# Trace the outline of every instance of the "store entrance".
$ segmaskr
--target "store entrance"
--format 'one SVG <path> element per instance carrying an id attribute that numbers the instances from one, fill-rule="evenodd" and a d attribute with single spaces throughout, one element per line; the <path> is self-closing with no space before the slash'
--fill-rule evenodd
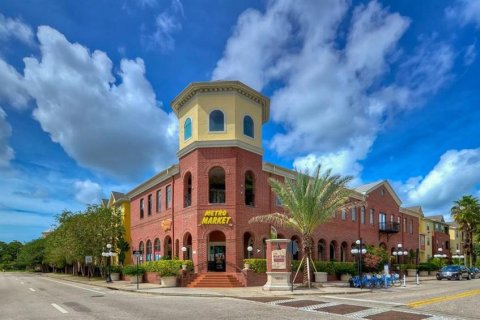
<path id="1" fill-rule="evenodd" d="M 207 256 L 208 254 L 208 272 L 226 272 L 226 247 L 225 236 L 223 232 L 218 231 L 214 231 L 209 234 L 208 248 Z"/>
<path id="2" fill-rule="evenodd" d="M 211 244 L 210 243 L 209 248 L 209 249 L 208 271 L 215 272 L 224 272 L 225 270 L 225 259 L 226 247 L 225 245 Z"/>

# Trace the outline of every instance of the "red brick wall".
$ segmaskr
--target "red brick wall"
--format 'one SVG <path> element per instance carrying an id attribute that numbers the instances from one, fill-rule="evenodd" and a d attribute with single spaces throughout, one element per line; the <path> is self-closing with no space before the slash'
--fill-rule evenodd
<path id="1" fill-rule="evenodd" d="M 270 228 L 269 224 L 249 224 L 248 221 L 255 216 L 282 210 L 275 206 L 275 196 L 271 190 L 268 181 L 269 177 L 283 179 L 262 170 L 262 156 L 234 147 L 196 149 L 179 160 L 180 173 L 156 186 L 131 199 L 131 219 L 132 249 L 137 249 L 140 241 L 146 243 L 149 238 L 152 244 L 157 236 L 161 242 L 161 256 L 165 255 L 165 237 L 170 236 L 172 240 L 173 254 L 182 258 L 181 248 L 184 244 L 185 235 L 189 233 L 192 237 L 192 249 L 195 253 L 192 257 L 196 270 L 202 272 L 206 271 L 208 237 L 211 232 L 219 230 L 225 234 L 227 271 L 232 272 L 242 268 L 245 255 L 244 233 L 249 232 L 253 237 L 253 247 L 252 258 L 264 258 L 262 239 L 269 237 Z M 369 193 L 365 207 L 365 224 L 360 224 L 360 207 L 357 211 L 357 221 L 353 222 L 350 209 L 346 221 L 342 221 L 340 213 L 334 218 L 319 228 L 314 239 L 316 244 L 322 238 L 326 244 L 325 257 L 329 259 L 329 245 L 331 241 L 336 241 L 336 260 L 340 261 L 340 246 L 344 241 L 347 245 L 347 261 L 353 261 L 350 253 L 351 245 L 361 237 L 365 243 L 377 246 L 384 243 L 388 250 L 400 243 L 407 249 L 418 249 L 418 217 L 405 216 L 413 221 L 413 233 L 403 232 L 403 217 L 398 205 L 386 189 L 382 197 L 379 188 Z M 218 165 L 225 170 L 226 200 L 225 204 L 209 204 L 209 171 Z M 378 232 L 378 212 L 387 213 L 387 222 L 390 222 L 390 215 L 401 218 L 400 232 L 388 237 Z M 231 218 L 231 225 L 202 225 L 201 223 L 205 210 L 226 210 Z M 245 205 L 244 196 L 245 175 L 246 171 L 252 171 L 255 178 L 255 203 L 254 207 Z M 184 209 L 184 180 L 187 173 L 192 174 L 192 201 L 190 207 Z M 173 190 L 172 194 L 173 208 L 167 209 L 165 198 L 167 185 L 172 185 Z M 160 212 L 156 213 L 156 192 L 159 188 L 162 193 L 162 207 Z M 145 212 L 143 220 L 139 216 L 139 205 L 141 197 L 145 199 Z M 174 217 L 170 230 L 162 230 L 161 222 Z M 152 193 L 152 215 L 147 214 L 147 196 Z M 290 239 L 294 234 L 290 231 L 277 228 L 278 233 Z M 375 210 L 373 226 L 369 223 L 370 207 Z"/>

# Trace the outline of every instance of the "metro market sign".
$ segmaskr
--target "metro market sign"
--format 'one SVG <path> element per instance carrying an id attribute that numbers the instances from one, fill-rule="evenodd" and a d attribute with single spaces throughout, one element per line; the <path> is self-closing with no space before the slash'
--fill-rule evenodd
<path id="1" fill-rule="evenodd" d="M 227 210 L 206 210 L 202 219 L 201 224 L 204 225 L 224 225 L 229 224 L 232 218 L 232 217 L 228 216 Z"/>

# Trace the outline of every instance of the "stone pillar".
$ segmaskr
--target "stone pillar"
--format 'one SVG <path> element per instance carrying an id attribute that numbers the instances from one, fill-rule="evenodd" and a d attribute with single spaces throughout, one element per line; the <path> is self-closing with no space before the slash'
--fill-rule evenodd
<path id="1" fill-rule="evenodd" d="M 267 283 L 264 285 L 263 290 L 270 291 L 292 291 L 291 276 L 290 268 L 291 270 L 290 256 L 287 249 L 291 240 L 287 239 L 270 239 L 266 241 L 267 272 Z"/>

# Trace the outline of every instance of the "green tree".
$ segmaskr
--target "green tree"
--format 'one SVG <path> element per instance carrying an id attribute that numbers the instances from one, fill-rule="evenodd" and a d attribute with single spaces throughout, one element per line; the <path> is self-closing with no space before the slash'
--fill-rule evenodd
<path id="1" fill-rule="evenodd" d="M 28 269 L 42 268 L 43 271 L 43 265 L 44 259 L 46 238 L 38 238 L 40 239 L 33 240 L 25 244 L 20 251 L 17 259 L 17 263 L 22 266 Z"/>
<path id="2" fill-rule="evenodd" d="M 9 243 L 4 242 L 0 243 L 0 268 L 5 270 L 18 269 L 22 266 L 17 265 L 17 258 L 20 251 L 23 246 L 21 242 L 15 240 Z"/>
<path id="3" fill-rule="evenodd" d="M 301 238 L 302 248 L 302 261 L 306 260 L 306 267 L 303 268 L 304 272 L 304 284 L 311 285 L 311 271 L 310 266 L 313 262 L 312 256 L 314 244 L 313 237 L 316 230 L 319 226 L 329 220 L 335 212 L 346 206 L 352 191 L 346 188 L 347 183 L 353 178 L 349 177 L 342 177 L 338 175 L 332 175 L 330 169 L 322 173 L 320 164 L 310 177 L 308 170 L 303 171 L 296 171 L 295 179 L 285 178 L 285 182 L 274 179 L 269 179 L 270 186 L 280 200 L 285 213 L 273 213 L 254 217 L 248 222 L 253 223 L 259 222 L 264 223 L 270 223 L 276 226 L 286 228 L 298 232 Z"/>
<path id="4" fill-rule="evenodd" d="M 468 259 L 467 263 L 471 266 L 475 263 L 474 242 L 474 235 L 480 226 L 480 207 L 479 200 L 471 195 L 467 195 L 458 200 L 454 202 L 454 205 L 451 209 L 451 215 L 460 227 L 460 231 L 461 229 L 464 233 L 465 237 L 464 249 L 464 253 Z"/>

